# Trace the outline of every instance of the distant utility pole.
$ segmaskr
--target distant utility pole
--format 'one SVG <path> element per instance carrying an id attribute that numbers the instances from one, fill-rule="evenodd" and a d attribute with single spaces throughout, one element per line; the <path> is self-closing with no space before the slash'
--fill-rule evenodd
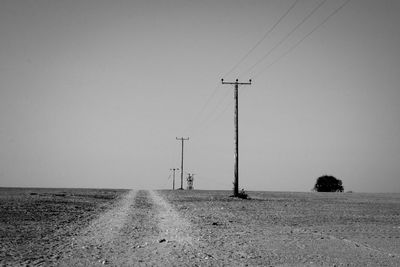
<path id="1" fill-rule="evenodd" d="M 184 156 L 183 158 L 184 152 L 184 142 L 185 140 L 189 140 L 189 138 L 185 138 L 181 137 L 181 138 L 176 137 L 176 140 L 181 140 L 182 144 L 181 161 L 181 185 L 180 189 L 184 190 L 183 189 L 183 175 L 184 171 L 183 162 Z"/>
<path id="2" fill-rule="evenodd" d="M 173 185 L 172 189 L 175 190 L 175 171 L 180 169 L 178 168 L 171 168 L 173 169 L 169 169 L 173 171 Z"/>
<path id="3" fill-rule="evenodd" d="M 243 83 L 239 83 L 238 79 L 237 78 L 235 82 L 224 82 L 224 79 L 221 79 L 222 84 L 231 84 L 235 85 L 234 88 L 235 111 L 234 113 L 235 131 L 235 148 L 234 157 L 235 161 L 234 170 L 234 183 L 233 194 L 236 198 L 239 194 L 239 151 L 238 147 L 239 143 L 239 137 L 238 139 L 239 134 L 238 125 L 238 89 L 239 85 L 251 85 L 251 79 L 247 82 Z"/>

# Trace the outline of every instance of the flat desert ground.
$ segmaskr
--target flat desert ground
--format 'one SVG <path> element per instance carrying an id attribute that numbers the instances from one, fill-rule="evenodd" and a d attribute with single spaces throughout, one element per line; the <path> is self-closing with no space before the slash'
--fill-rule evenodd
<path id="1" fill-rule="evenodd" d="M 230 198 L 231 191 L 175 190 L 158 190 L 65 189 L 14 188 L 0 188 L 0 266 L 7 266 L 156 266 L 400 266 L 400 194 L 325 193 L 249 192 L 250 200 Z"/>

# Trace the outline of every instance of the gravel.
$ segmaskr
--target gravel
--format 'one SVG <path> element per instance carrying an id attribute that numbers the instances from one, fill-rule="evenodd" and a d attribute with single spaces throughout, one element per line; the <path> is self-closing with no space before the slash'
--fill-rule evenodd
<path id="1" fill-rule="evenodd" d="M 400 261 L 400 194 L 377 194 L 249 192 L 250 199 L 246 200 L 229 197 L 230 191 L 207 191 L 191 190 L 138 191 L 95 189 L 34 189 L 0 188 L 0 266 L 26 265 L 47 266 L 250 266 L 397 266 Z"/>

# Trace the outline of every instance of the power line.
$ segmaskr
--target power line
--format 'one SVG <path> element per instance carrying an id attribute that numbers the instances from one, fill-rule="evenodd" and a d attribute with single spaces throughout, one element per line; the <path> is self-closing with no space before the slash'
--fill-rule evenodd
<path id="1" fill-rule="evenodd" d="M 229 100 L 231 101 L 226 102 L 223 106 L 223 108 L 218 110 L 219 105 L 215 106 L 214 112 L 210 113 L 211 116 L 207 117 L 203 122 L 199 124 L 199 130 L 196 134 L 198 135 L 198 134 L 203 132 L 205 128 L 203 127 L 205 126 L 219 121 L 222 117 L 227 111 L 234 103 L 234 99 Z M 248 91 L 247 89 L 243 88 L 243 89 L 239 91 L 239 96 L 243 95 L 244 93 Z M 231 90 L 227 90 L 225 94 L 223 99 L 220 100 L 225 100 L 229 94 Z M 219 101 L 219 104 L 223 105 L 223 101 Z M 195 134 L 191 132 L 191 136 Z"/>
<path id="2" fill-rule="evenodd" d="M 254 75 L 254 78 L 258 77 L 261 73 L 268 69 L 290 53 L 297 47 L 306 39 L 316 31 L 322 26 L 333 16 L 346 6 L 351 0 L 347 0 L 340 6 L 336 9 L 326 18 L 319 24 L 315 27 L 307 34 L 302 38 L 293 46 L 289 49 L 283 54 L 265 68 Z"/>
<path id="3" fill-rule="evenodd" d="M 226 90 L 225 94 L 219 100 L 211 111 L 212 112 L 209 112 L 207 117 L 205 117 L 202 121 L 201 120 L 197 126 L 197 129 L 200 129 L 209 122 L 212 118 L 217 112 L 217 111 L 221 105 L 228 96 L 230 92 L 230 90 Z M 194 135 L 193 131 L 189 133 L 191 134 L 189 135 Z"/>
<path id="4" fill-rule="evenodd" d="M 223 110 L 222 108 L 218 114 L 217 112 L 217 115 L 210 121 L 212 122 L 216 122 L 220 119 L 222 118 L 222 117 L 228 109 L 229 108 L 234 104 L 234 99 L 232 99 L 224 106 Z M 243 95 L 243 91 L 246 91 L 246 89 L 241 89 L 243 90 L 239 91 L 239 96 Z"/>
<path id="5" fill-rule="evenodd" d="M 259 46 L 272 32 L 278 25 L 288 14 L 295 6 L 299 0 L 295 0 L 289 8 L 278 20 L 263 36 L 260 40 L 258 40 L 254 46 L 237 62 L 223 77 L 225 77 L 229 75 L 232 72 Z"/>
<path id="6" fill-rule="evenodd" d="M 275 23 L 263 36 L 244 56 L 240 59 L 238 63 L 233 66 L 224 77 L 228 75 L 242 63 L 250 54 L 252 52 L 265 40 L 289 13 L 296 5 L 300 0 L 295 0 L 292 4 Z M 213 91 L 200 110 L 190 121 L 188 125 L 183 132 L 187 132 L 188 130 L 192 131 L 192 128 L 195 128 L 195 122 L 200 119 L 207 107 L 215 96 L 217 92 L 221 85 L 222 84 L 218 84 Z M 226 97 L 226 93 L 223 98 L 219 101 L 217 105 L 210 114 L 203 120 L 198 124 L 202 125 L 205 124 L 214 113 L 222 102 Z M 222 113 L 223 114 L 227 107 L 226 107 Z"/>
<path id="7" fill-rule="evenodd" d="M 266 39 L 279 24 L 289 13 L 295 6 L 298 2 L 300 0 L 295 0 L 289 8 L 283 14 L 277 21 L 262 37 L 244 56 L 240 59 L 238 63 L 233 66 L 224 76 L 224 77 L 228 75 L 242 63 L 250 54 L 252 52 Z M 189 129 L 194 127 L 194 123 L 199 119 L 206 109 L 206 108 L 209 104 L 216 94 L 221 85 L 222 84 L 218 84 L 213 91 L 200 110 L 190 121 L 191 121 L 188 125 L 184 130 L 183 132 L 185 132 Z M 208 121 L 209 115 L 206 119 L 201 122 L 201 124 L 203 124 Z M 223 101 L 219 101 L 217 106 L 218 108 L 219 104 Z M 217 109 L 215 108 L 212 110 L 214 111 Z M 214 112 L 210 113 L 213 114 Z M 225 95 L 224 98 L 226 97 Z"/>
<path id="8" fill-rule="evenodd" d="M 250 67 L 244 72 L 243 71 L 243 75 L 248 73 L 263 61 L 277 48 L 284 42 L 301 26 L 321 7 L 327 0 L 323 0 L 305 17 L 283 38 L 273 47 L 261 58 L 254 64 Z"/>
<path id="9" fill-rule="evenodd" d="M 218 91 L 221 86 L 221 84 L 218 84 L 214 89 L 212 93 L 207 99 L 205 103 L 196 115 L 192 117 L 192 118 L 185 129 L 184 128 L 183 133 L 194 127 L 196 121 L 199 119 L 206 109 L 206 108 L 214 97 Z"/>
<path id="10" fill-rule="evenodd" d="M 214 122 L 215 120 L 215 122 L 219 120 L 225 113 L 228 109 L 228 108 L 232 106 L 234 102 L 233 98 L 232 100 L 227 103 L 221 111 L 217 114 L 212 121 Z M 240 92 L 239 93 L 240 95 Z"/>
<path id="11" fill-rule="evenodd" d="M 211 95 L 207 99 L 205 103 L 196 115 L 191 120 L 184 132 L 190 130 L 191 134 L 197 127 L 197 129 L 201 128 L 212 119 L 219 107 L 226 98 L 228 92 L 218 101 L 212 112 L 197 124 L 196 123 L 202 116 L 205 112 L 211 101 L 216 95 L 221 86 L 219 83 L 214 89 Z M 299 23 L 282 39 L 265 55 L 253 65 L 244 73 L 246 73 L 254 68 L 264 60 L 277 48 L 284 42 L 302 25 L 328 0 L 323 0 Z M 269 35 L 277 26 L 289 13 L 296 5 L 299 0 L 295 0 L 292 4 L 286 11 L 278 20 L 263 36 L 241 59 L 226 75 L 230 73 L 247 58 L 249 54 L 257 48 L 262 41 L 266 39 Z M 274 61 L 272 65 L 288 54 L 306 38 L 309 36 L 307 36 L 304 38 L 288 51 L 278 59 L 279 60 Z M 229 105 L 225 106 L 222 111 L 217 116 L 219 119 L 233 103 L 232 101 Z M 312 29 L 314 30 L 307 35 L 311 35 L 316 29 Z M 332 14 L 327 18 L 329 18 L 334 14 Z M 258 72 L 257 75 L 258 75 L 262 72 Z"/>

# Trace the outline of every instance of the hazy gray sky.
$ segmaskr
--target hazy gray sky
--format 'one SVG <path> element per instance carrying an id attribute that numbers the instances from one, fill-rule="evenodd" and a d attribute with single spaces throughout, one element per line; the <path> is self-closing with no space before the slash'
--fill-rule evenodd
<path id="1" fill-rule="evenodd" d="M 295 0 L 134 0 L 130 1 L 70 0 L 55 1 L 0 0 L 0 186 L 140 188 L 170 188 L 169 169 L 180 165 L 180 144 L 174 137 L 191 137 L 185 144 L 185 170 L 195 173 L 195 189 L 231 189 L 233 177 L 233 86 L 219 85 L 221 78 L 246 80 L 253 78 L 253 85 L 240 88 L 240 187 L 249 190 L 310 191 L 319 175 L 330 174 L 342 179 L 346 191 L 367 192 L 400 192 L 400 52 L 400 2 L 396 0 L 353 0 L 289 52 L 305 36 L 328 17 L 345 0 L 328 0 L 289 37 L 285 38 L 322 0 L 300 0 L 264 41 L 229 75 L 224 76 L 263 36 L 293 4 Z M 250 70 L 248 69 L 266 55 L 265 60 Z"/>

